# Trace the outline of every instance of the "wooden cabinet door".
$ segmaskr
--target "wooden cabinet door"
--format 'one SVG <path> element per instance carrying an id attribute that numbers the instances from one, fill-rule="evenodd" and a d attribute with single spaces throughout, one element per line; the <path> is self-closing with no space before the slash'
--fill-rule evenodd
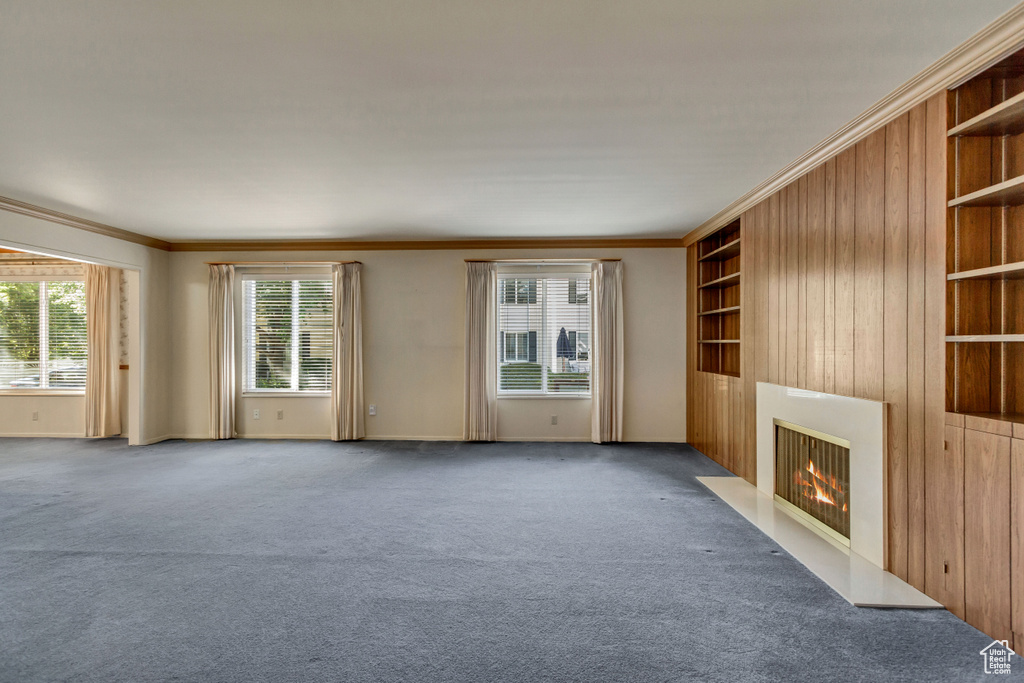
<path id="1" fill-rule="evenodd" d="M 1013 648 L 1017 653 L 1024 652 L 1024 440 L 1014 438 L 1011 453 L 1011 570 Z"/>
<path id="2" fill-rule="evenodd" d="M 965 578 L 966 621 L 995 639 L 1006 640 L 1011 639 L 1010 522 L 1010 463 L 1011 437 L 966 429 L 964 442 Z"/>
<path id="3" fill-rule="evenodd" d="M 926 463 L 926 500 L 927 520 L 925 529 L 926 539 L 926 593 L 946 606 L 950 611 L 961 619 L 965 616 L 964 597 L 964 428 L 945 425 L 945 446 L 942 453 L 930 454 Z"/>

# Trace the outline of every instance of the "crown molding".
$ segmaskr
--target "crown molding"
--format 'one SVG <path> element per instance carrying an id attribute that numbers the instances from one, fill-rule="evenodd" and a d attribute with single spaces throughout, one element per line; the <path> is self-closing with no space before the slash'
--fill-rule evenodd
<path id="1" fill-rule="evenodd" d="M 6 197 L 0 197 L 0 210 L 6 211 L 56 223 L 102 235 L 162 250 L 170 250 L 171 246 L 169 242 L 78 217 Z"/>
<path id="2" fill-rule="evenodd" d="M 939 92 L 955 86 L 1021 47 L 1024 42 L 1024 3 L 1020 3 L 885 97 L 838 131 L 815 146 L 785 167 L 724 208 L 702 224 L 683 237 L 683 244 L 688 247 L 724 226 L 783 187 L 880 128 Z"/>
<path id="3" fill-rule="evenodd" d="M 513 239 L 416 240 L 365 241 L 343 240 L 262 240 L 252 241 L 236 240 L 177 242 L 170 243 L 170 252 L 264 251 L 383 251 L 406 250 L 568 249 L 680 248 L 684 247 L 680 238 L 517 238 Z"/>

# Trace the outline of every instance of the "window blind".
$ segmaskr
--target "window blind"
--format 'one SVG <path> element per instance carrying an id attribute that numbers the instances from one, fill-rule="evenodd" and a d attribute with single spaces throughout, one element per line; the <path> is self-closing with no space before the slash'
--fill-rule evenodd
<path id="1" fill-rule="evenodd" d="M 302 392 L 307 391 L 325 392 L 330 390 L 331 372 L 333 310 L 331 281 L 322 279 L 280 280 L 245 280 L 243 290 L 245 317 L 245 390 L 249 392 L 274 391 Z"/>
<path id="2" fill-rule="evenodd" d="M 590 349 L 591 331 L 589 298 L 590 276 L 582 273 L 568 275 L 498 276 L 498 392 L 529 394 L 585 394 L 590 392 Z"/>
<path id="3" fill-rule="evenodd" d="M 0 281 L 0 388 L 84 390 L 86 378 L 86 309 L 84 283 L 77 281 Z"/>

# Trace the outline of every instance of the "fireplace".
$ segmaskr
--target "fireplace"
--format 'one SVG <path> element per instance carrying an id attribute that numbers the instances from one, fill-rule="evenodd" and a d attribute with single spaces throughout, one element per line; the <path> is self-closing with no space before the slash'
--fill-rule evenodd
<path id="1" fill-rule="evenodd" d="M 846 440 L 778 419 L 774 419 L 775 439 L 775 498 L 789 510 L 812 524 L 839 542 L 849 547 L 850 527 L 849 493 L 850 485 L 850 444 Z"/>

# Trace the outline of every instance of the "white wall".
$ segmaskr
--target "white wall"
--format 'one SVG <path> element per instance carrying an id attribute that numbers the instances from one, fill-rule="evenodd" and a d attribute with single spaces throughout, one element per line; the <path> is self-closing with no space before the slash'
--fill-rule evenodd
<path id="1" fill-rule="evenodd" d="M 169 378 L 173 371 L 168 362 L 170 349 L 169 320 L 166 315 L 168 290 L 168 253 L 121 240 L 50 222 L 0 210 L 0 245 L 139 271 L 138 348 L 130 365 L 128 387 L 132 403 L 128 408 L 129 413 L 138 417 L 133 428 L 132 442 L 147 443 L 162 439 L 167 435 L 171 408 L 169 402 Z M 70 433 L 84 434 L 84 402 L 80 410 L 73 400 L 85 401 L 79 397 L 34 397 L 8 396 L 6 400 L 15 402 L 0 405 L 0 434 L 35 433 L 42 428 L 43 414 L 50 414 L 57 408 L 64 419 L 46 428 L 43 435 L 64 436 Z M 20 416 L 40 411 L 40 422 L 25 425 Z"/>
<path id="2" fill-rule="evenodd" d="M 207 261 L 289 261 L 360 260 L 363 264 L 364 383 L 366 404 L 376 404 L 378 415 L 365 418 L 369 439 L 462 439 L 464 354 L 465 258 L 622 258 L 624 266 L 625 366 L 624 428 L 626 441 L 685 441 L 685 249 L 626 249 L 577 251 L 471 250 L 332 252 L 170 253 L 168 299 L 171 328 L 167 341 L 171 372 L 172 435 L 187 438 L 209 437 L 209 359 L 207 329 Z M 545 439 L 590 440 L 590 401 L 586 399 L 499 399 L 498 430 L 500 439 Z M 329 438 L 328 398 L 261 397 L 240 399 L 238 432 L 244 436 Z M 261 420 L 252 419 L 252 409 L 260 408 Z M 284 420 L 276 420 L 277 410 L 284 410 Z M 558 415 L 558 425 L 551 425 L 551 415 Z"/>

